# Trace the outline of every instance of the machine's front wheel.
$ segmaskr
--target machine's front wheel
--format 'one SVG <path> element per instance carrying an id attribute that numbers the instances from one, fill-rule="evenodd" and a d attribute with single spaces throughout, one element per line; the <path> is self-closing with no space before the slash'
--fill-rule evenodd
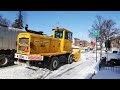
<path id="1" fill-rule="evenodd" d="M 74 63 L 73 62 L 73 55 L 71 53 L 68 57 L 67 61 L 65 62 L 68 64 Z"/>

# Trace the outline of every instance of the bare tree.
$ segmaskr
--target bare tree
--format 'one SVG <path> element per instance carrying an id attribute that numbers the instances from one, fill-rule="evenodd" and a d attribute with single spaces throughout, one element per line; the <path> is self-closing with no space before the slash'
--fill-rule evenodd
<path id="1" fill-rule="evenodd" d="M 2 15 L 0 15 L 0 25 L 7 26 L 11 25 L 10 24 L 10 21 L 5 18 L 2 17 Z"/>
<path id="2" fill-rule="evenodd" d="M 114 26 L 117 24 L 111 19 L 105 19 L 101 16 L 96 16 L 96 19 L 98 20 L 95 20 L 93 26 L 92 24 L 92 28 L 93 29 L 89 30 L 89 37 L 93 38 L 94 37 L 93 34 L 94 31 L 97 30 L 99 31 L 99 34 L 98 41 L 99 39 L 102 43 L 111 38 L 118 34 L 120 30 Z"/>

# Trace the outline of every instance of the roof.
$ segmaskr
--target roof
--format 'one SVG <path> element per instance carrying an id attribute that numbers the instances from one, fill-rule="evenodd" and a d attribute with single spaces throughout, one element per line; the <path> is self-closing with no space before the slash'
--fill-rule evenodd
<path id="1" fill-rule="evenodd" d="M 64 28 L 55 27 L 57 28 L 51 30 L 53 30 L 61 31 L 65 30 L 72 33 L 71 31 Z"/>
<path id="2" fill-rule="evenodd" d="M 24 31 L 24 29 L 15 28 L 11 27 L 8 27 L 8 29 L 15 31 Z"/>
<path id="3" fill-rule="evenodd" d="M 8 28 L 9 29 L 15 31 L 13 30 L 18 31 L 23 31 L 25 29 L 22 29 L 11 27 L 8 26 L 0 23 L 0 27 Z"/>
<path id="4" fill-rule="evenodd" d="M 75 38 L 73 39 L 80 40 L 79 38 Z"/>

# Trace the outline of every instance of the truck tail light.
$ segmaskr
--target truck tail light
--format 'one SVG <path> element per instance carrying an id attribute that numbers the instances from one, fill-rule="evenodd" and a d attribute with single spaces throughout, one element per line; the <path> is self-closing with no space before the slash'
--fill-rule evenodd
<path id="1" fill-rule="evenodd" d="M 18 43 L 16 40 L 16 45 L 17 47 Z"/>

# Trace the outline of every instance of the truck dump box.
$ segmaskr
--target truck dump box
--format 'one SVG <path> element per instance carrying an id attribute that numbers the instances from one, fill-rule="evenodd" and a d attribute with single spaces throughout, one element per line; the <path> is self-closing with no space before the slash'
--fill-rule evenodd
<path id="1" fill-rule="evenodd" d="M 0 50 L 3 49 L 4 50 L 11 49 L 9 50 L 16 49 L 16 46 L 17 36 L 20 32 L 24 32 L 20 29 L 9 27 L 0 27 Z"/>

